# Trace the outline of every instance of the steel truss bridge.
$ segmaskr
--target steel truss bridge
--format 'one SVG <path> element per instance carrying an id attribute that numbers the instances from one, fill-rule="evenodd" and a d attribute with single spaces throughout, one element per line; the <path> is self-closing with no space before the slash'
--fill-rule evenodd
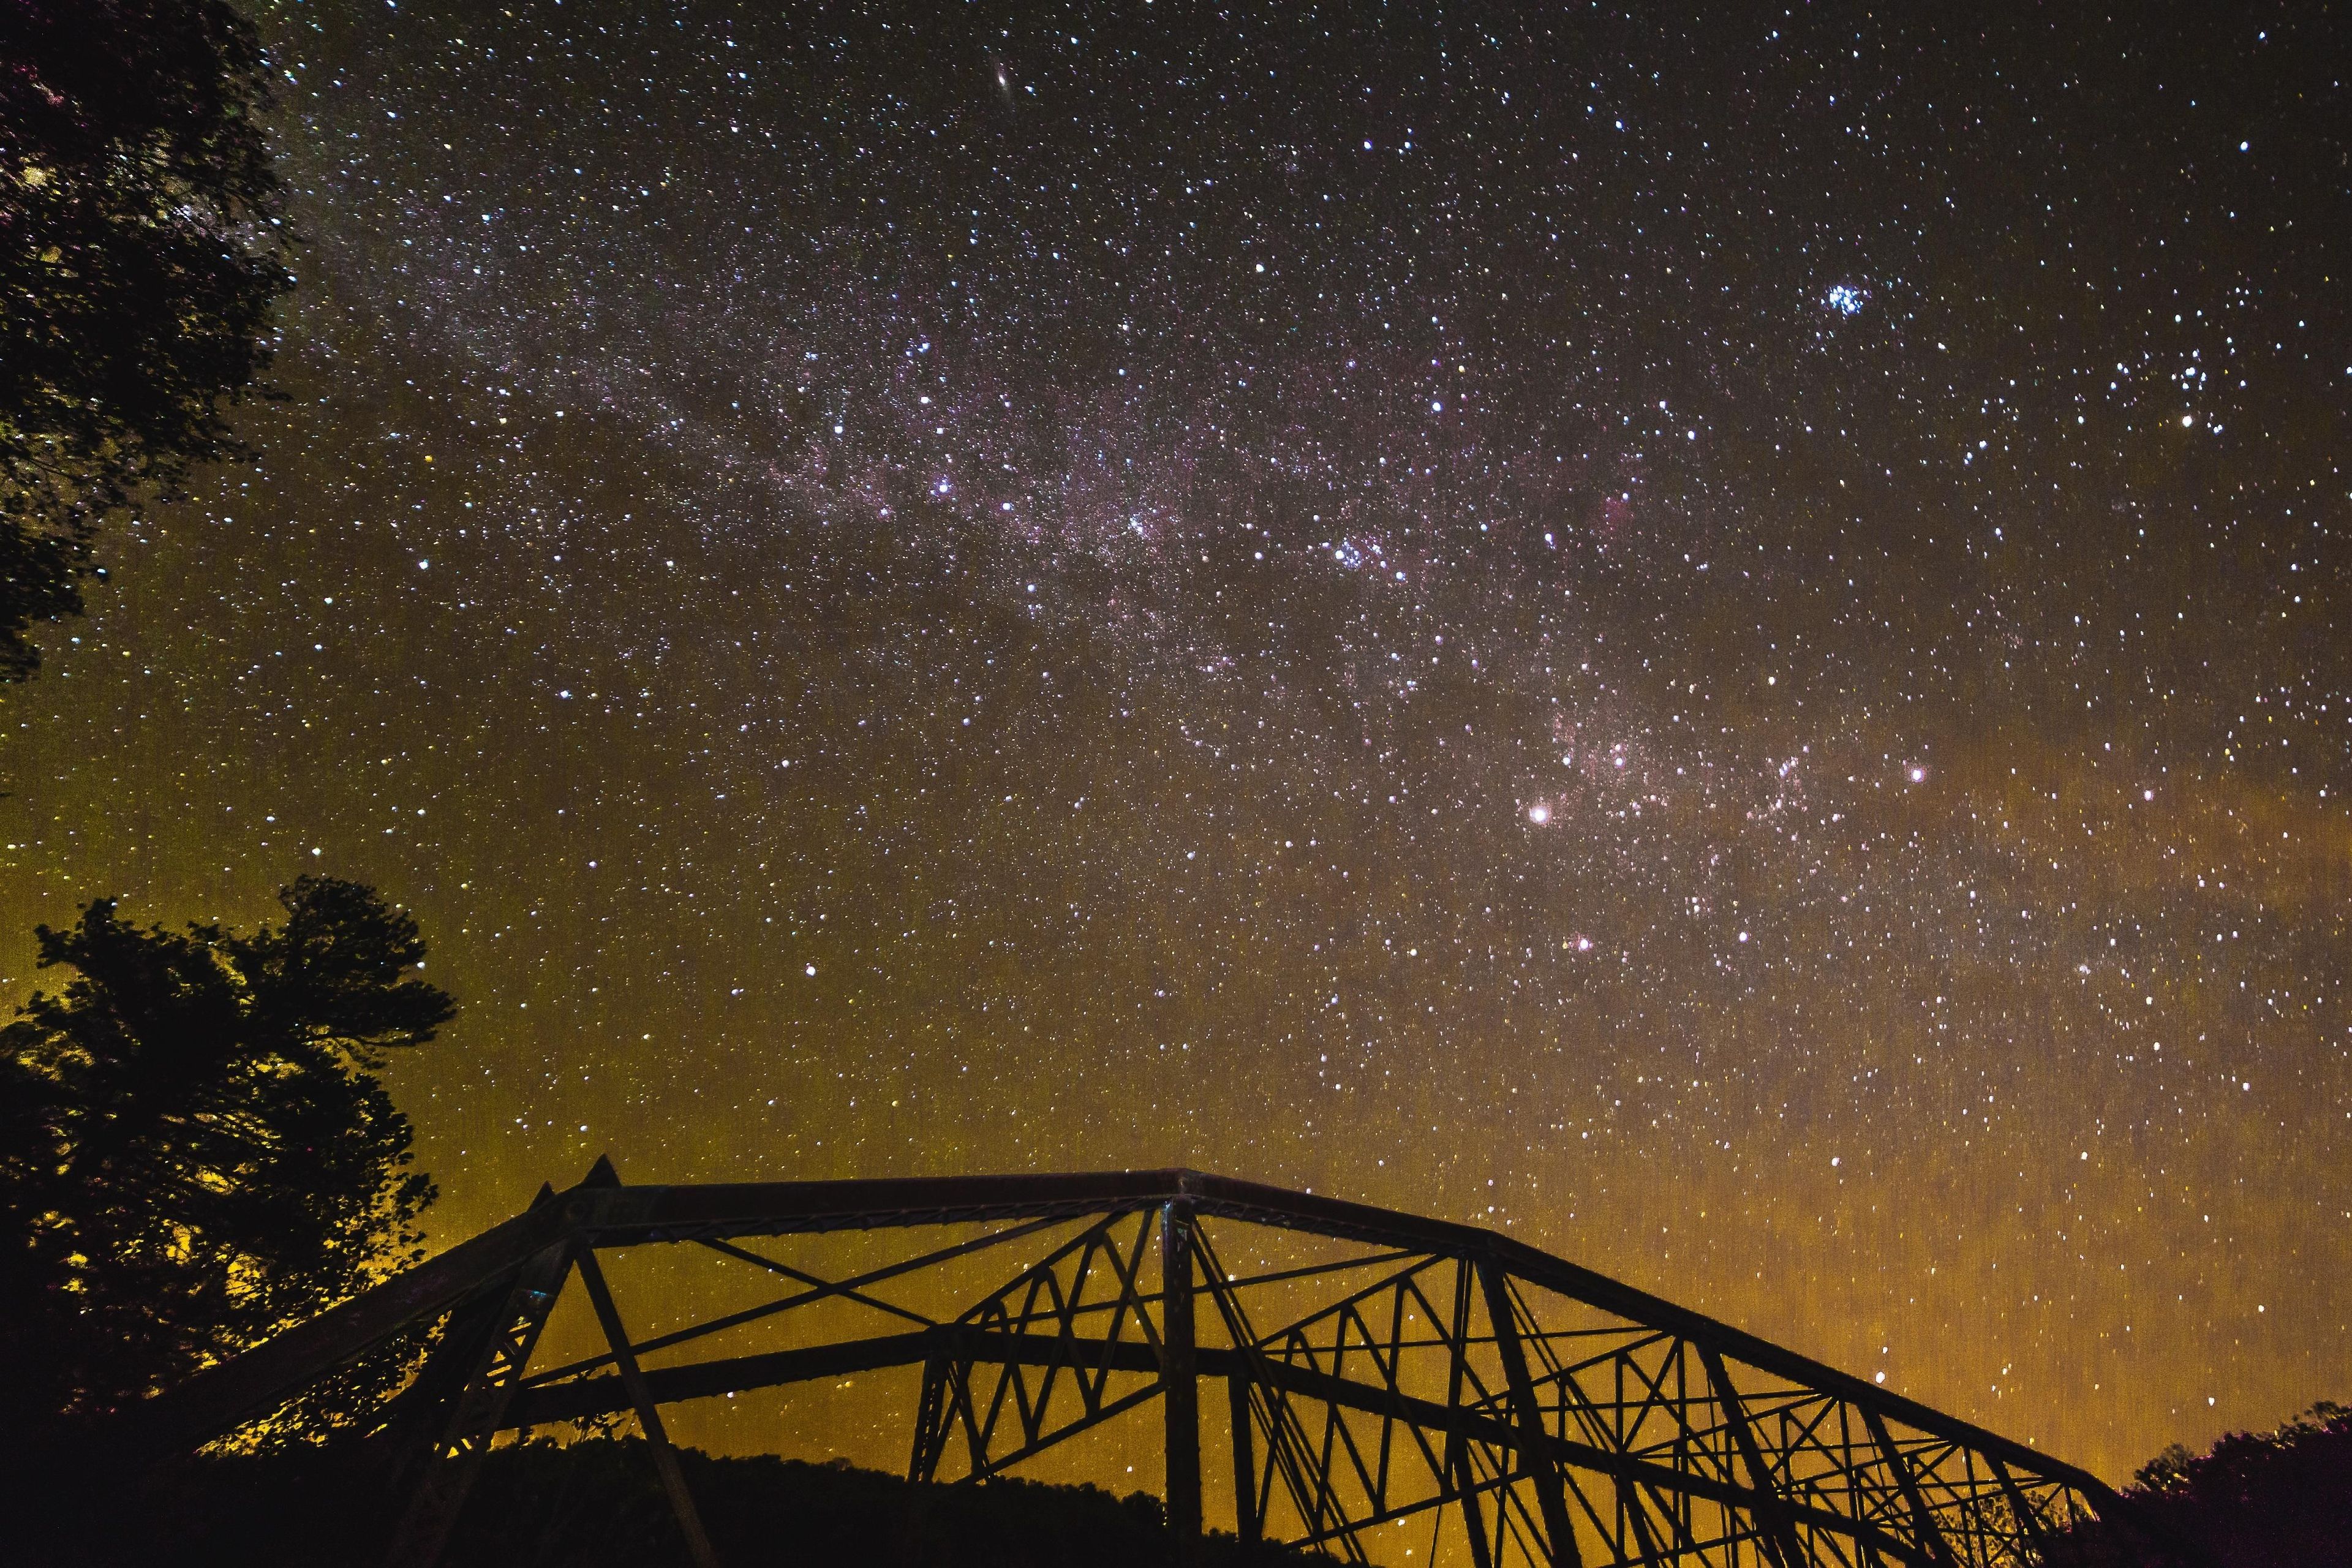
<path id="1" fill-rule="evenodd" d="M 1231 1525 L 1241 1538 L 1299 1543 L 1358 1563 L 1410 1527 L 1417 1561 L 1485 1568 L 2005 1568 L 2074 1562 L 2068 1531 L 2118 1510 L 2116 1495 L 2090 1473 L 1491 1231 L 1190 1171 L 705 1185 L 625 1185 L 603 1160 L 586 1181 L 141 1407 L 138 1440 L 151 1455 L 187 1454 L 267 1414 L 334 1368 L 438 1321 L 436 1346 L 374 1437 L 404 1509 L 387 1555 L 395 1568 L 436 1562 L 485 1454 L 503 1434 L 633 1413 L 698 1563 L 716 1562 L 666 1432 L 661 1411 L 680 1403 L 894 1368 L 921 1369 L 906 1468 L 914 1480 L 984 1480 L 1120 1416 L 1160 1427 L 1168 1521 L 1180 1541 L 1202 1531 L 1202 1428 L 1230 1476 Z M 742 1307 L 634 1339 L 600 1260 L 638 1248 L 688 1249 L 759 1286 Z M 596 1350 L 557 1365 L 538 1364 L 541 1331 L 573 1281 L 593 1316 Z M 845 1275 L 809 1267 L 808 1249 L 841 1232 L 864 1232 L 865 1265 Z M 904 1303 L 926 1288 L 961 1307 L 945 1317 Z M 977 1281 L 966 1295 L 937 1288 L 957 1269 Z"/>

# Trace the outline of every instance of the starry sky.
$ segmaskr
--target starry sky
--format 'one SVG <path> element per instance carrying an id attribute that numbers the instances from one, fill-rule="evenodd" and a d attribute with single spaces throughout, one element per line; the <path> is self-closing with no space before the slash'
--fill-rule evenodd
<path id="1" fill-rule="evenodd" d="M 260 454 L 108 543 L 111 577 L 0 711 L 0 976 L 31 988 L 30 927 L 107 894 L 139 919 L 257 921 L 303 871 L 363 878 L 416 911 L 461 1020 L 392 1072 L 455 1240 L 609 1152 L 634 1181 L 1190 1164 L 1496 1226 L 2120 1479 L 2153 1451 L 2344 1396 L 2352 1331 L 2352 701 L 2348 106 L 2331 6 L 1606 7 L 1570 5 L 807 4 L 277 0 L 258 12 L 280 65 L 282 156 L 304 242 L 271 402 L 241 421 Z"/>

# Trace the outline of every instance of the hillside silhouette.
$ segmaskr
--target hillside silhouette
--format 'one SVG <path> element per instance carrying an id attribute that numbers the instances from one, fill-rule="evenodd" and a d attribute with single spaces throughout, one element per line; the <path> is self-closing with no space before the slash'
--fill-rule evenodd
<path id="1" fill-rule="evenodd" d="M 1159 1498 L 1138 1492 L 1120 1498 L 1102 1489 L 1003 1479 L 981 1486 L 919 1484 L 839 1461 L 819 1464 L 768 1457 L 720 1457 L 681 1448 L 679 1460 L 719 1561 L 732 1568 L 772 1563 L 866 1568 L 1150 1568 L 1176 1563 Z M 444 1568 L 687 1568 L 689 1558 L 641 1438 L 522 1444 L 490 1454 L 443 1560 Z M 356 1482 L 341 1452 L 318 1448 L 197 1460 L 150 1498 L 122 1557 L 158 1568 L 351 1563 L 380 1546 L 389 1524 L 374 1487 Z M 1327 1557 L 1213 1533 L 1202 1543 L 1202 1568 L 1307 1568 Z"/>

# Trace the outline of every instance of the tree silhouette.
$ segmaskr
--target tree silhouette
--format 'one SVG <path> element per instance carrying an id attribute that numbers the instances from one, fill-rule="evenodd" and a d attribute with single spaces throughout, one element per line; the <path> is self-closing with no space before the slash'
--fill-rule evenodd
<path id="1" fill-rule="evenodd" d="M 2042 1558 L 2054 1568 L 2304 1568 L 2310 1565 L 2352 1563 L 2352 1410 L 2323 1400 L 2273 1431 L 2226 1433 L 2203 1455 L 2175 1443 L 2137 1470 L 2115 1518 L 2081 1523 L 2053 1542 Z"/>
<path id="2" fill-rule="evenodd" d="M 2138 1470 L 2127 1497 L 2143 1518 L 2219 1568 L 2299 1568 L 2305 1564 L 2352 1563 L 2352 1409 L 2324 1401 L 2272 1432 L 2226 1434 L 2201 1456 L 2176 1444 Z"/>
<path id="3" fill-rule="evenodd" d="M 94 536 L 108 518 L 131 515 L 178 483 L 194 463 L 244 454 L 224 415 L 268 363 L 270 308 L 290 284 L 278 185 L 258 116 L 268 101 L 268 61 L 250 24 L 221 0 L 8 0 L 0 5 L 0 680 L 24 679 L 38 665 L 30 626 L 79 612 Z"/>
<path id="4" fill-rule="evenodd" d="M 426 1043 L 455 1011 L 448 996 L 417 976 L 426 949 L 415 922 L 361 883 L 307 877 L 281 892 L 285 923 L 245 937 L 215 925 L 138 929 L 98 900 L 68 931 L 38 928 L 41 965 L 76 972 L 58 994 L 37 994 L 0 1034 L 0 1422 L 16 1432 L 103 1415 L 350 1295 L 419 1254 L 419 1216 L 437 1194 L 428 1176 L 410 1171 L 412 1128 L 373 1074 L 392 1050 Z"/>

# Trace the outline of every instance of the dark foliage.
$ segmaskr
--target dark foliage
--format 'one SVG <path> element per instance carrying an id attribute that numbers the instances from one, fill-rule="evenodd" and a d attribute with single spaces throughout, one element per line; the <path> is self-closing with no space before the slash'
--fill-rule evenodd
<path id="1" fill-rule="evenodd" d="M 2269 1433 L 2229 1433 L 2199 1457 L 2176 1445 L 2137 1471 L 2130 1497 L 2141 1517 L 2167 1538 L 2179 1541 L 2219 1568 L 2300 1568 L 2352 1564 L 2352 1409 L 2322 1401 L 2303 1415 Z"/>
<path id="2" fill-rule="evenodd" d="M 1159 1499 L 1139 1493 L 1121 1499 L 1101 1489 L 1004 1479 L 982 1486 L 919 1485 L 875 1471 L 764 1458 L 720 1458 L 684 1449 L 680 1462 L 719 1560 L 733 1568 L 787 1562 L 808 1568 L 1153 1568 L 1175 1563 Z M 492 1454 L 444 1559 L 447 1568 L 509 1568 L 545 1563 L 572 1568 L 684 1568 L 689 1558 L 642 1441 L 594 1439 L 564 1447 L 537 1442 Z M 382 1502 L 370 1487 L 349 1483 L 332 1449 L 205 1460 L 149 1501 L 152 1534 L 131 1546 L 137 1560 L 163 1568 L 257 1563 L 338 1563 L 352 1560 L 354 1542 L 380 1539 Z M 1327 1559 L 1275 1547 L 1244 1548 L 1231 1536 L 1210 1536 L 1202 1568 L 1306 1568 Z"/>
<path id="3" fill-rule="evenodd" d="M 27 628 L 80 609 L 79 586 L 99 524 L 171 489 L 193 463 L 241 454 L 223 415 L 268 363 L 270 308 L 290 284 L 278 185 L 258 117 L 269 100 L 267 61 L 251 25 L 221 0 L 0 0 L 0 680 L 24 679 L 38 662 Z"/>
<path id="4" fill-rule="evenodd" d="M 2124 1497 L 2126 1509 L 2117 1521 L 2074 1531 L 2051 1556 L 2054 1563 L 2144 1563 L 2189 1568 L 2352 1568 L 2352 1409 L 2324 1401 L 2273 1432 L 2227 1434 L 2202 1456 L 2176 1444 L 2140 1468 Z"/>
<path id="5" fill-rule="evenodd" d="M 37 993 L 0 1034 L 0 1426 L 16 1434 L 106 1414 L 355 1292 L 419 1253 L 418 1216 L 436 1194 L 429 1177 L 409 1171 L 411 1128 L 371 1072 L 390 1050 L 427 1042 L 454 1011 L 449 997 L 417 976 L 425 949 L 414 921 L 362 884 L 308 877 L 282 892 L 285 922 L 245 937 L 215 926 L 139 929 L 97 900 L 70 930 L 38 929 L 41 964 L 76 972 L 59 994 Z M 406 1361 L 394 1356 L 294 1414 L 308 1427 L 333 1426 L 346 1406 L 402 1375 Z"/>

